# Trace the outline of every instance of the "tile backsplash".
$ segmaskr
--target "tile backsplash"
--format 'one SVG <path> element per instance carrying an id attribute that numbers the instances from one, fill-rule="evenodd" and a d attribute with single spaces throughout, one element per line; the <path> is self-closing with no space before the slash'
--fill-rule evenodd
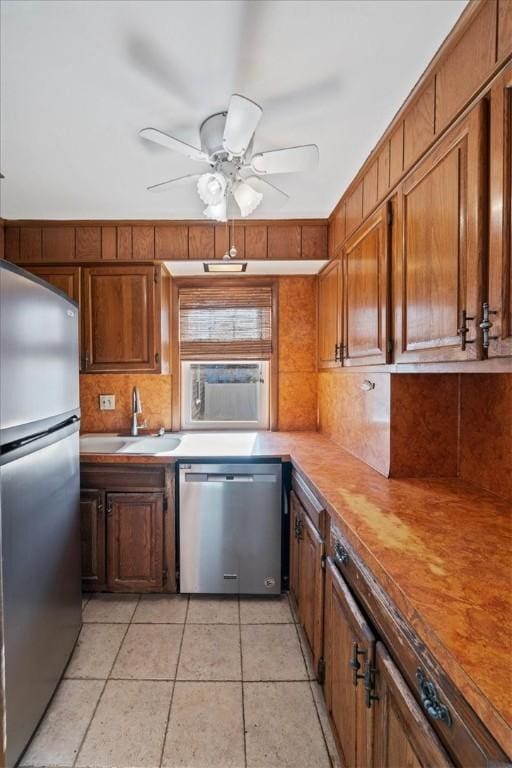
<path id="1" fill-rule="evenodd" d="M 133 386 L 138 386 L 142 405 L 142 414 L 139 418 L 140 423 L 145 421 L 149 429 L 156 430 L 163 426 L 168 431 L 172 426 L 171 407 L 172 375 L 138 374 L 81 374 L 80 380 L 81 432 L 128 432 L 131 424 L 131 399 Z M 115 395 L 116 401 L 115 410 L 99 410 L 99 394 Z"/>

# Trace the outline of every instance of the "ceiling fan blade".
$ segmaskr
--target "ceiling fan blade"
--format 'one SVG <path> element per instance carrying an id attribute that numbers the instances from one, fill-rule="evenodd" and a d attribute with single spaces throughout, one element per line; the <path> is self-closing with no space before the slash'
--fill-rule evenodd
<path id="1" fill-rule="evenodd" d="M 147 187 L 147 190 L 153 192 L 164 192 L 168 190 L 171 186 L 178 182 L 186 180 L 190 180 L 199 178 L 202 174 L 199 173 L 195 174 L 190 174 L 178 177 L 162 182 L 152 185 Z"/>
<path id="2" fill-rule="evenodd" d="M 185 155 L 194 160 L 202 162 L 209 162 L 209 156 L 199 149 L 191 145 L 154 128 L 147 127 L 139 131 L 139 135 L 143 138 Z"/>
<path id="3" fill-rule="evenodd" d="M 253 175 L 252 176 L 244 177 L 244 181 L 250 184 L 253 189 L 263 195 L 262 208 L 263 212 L 274 210 L 283 206 L 290 198 L 288 194 L 264 178 Z"/>
<path id="4" fill-rule="evenodd" d="M 230 99 L 224 130 L 223 141 L 223 146 L 226 151 L 235 156 L 242 156 L 247 149 L 262 115 L 262 108 L 254 102 L 247 98 L 238 94 L 233 94 Z"/>
<path id="5" fill-rule="evenodd" d="M 269 151 L 253 155 L 251 162 L 251 166 L 254 171 L 259 174 L 272 174 L 298 172 L 312 170 L 317 166 L 319 158 L 319 151 L 317 145 L 313 144 L 301 146 Z"/>

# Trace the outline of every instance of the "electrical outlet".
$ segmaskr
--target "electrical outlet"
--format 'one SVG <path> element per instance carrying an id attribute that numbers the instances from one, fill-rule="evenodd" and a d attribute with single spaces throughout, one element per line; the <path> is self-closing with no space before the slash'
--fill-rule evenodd
<path id="1" fill-rule="evenodd" d="M 115 410 L 115 395 L 99 395 L 100 410 Z"/>

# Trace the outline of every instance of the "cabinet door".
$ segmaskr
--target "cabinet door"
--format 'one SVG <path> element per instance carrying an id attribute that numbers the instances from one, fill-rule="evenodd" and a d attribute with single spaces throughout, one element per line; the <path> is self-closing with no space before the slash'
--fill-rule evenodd
<path id="1" fill-rule="evenodd" d="M 491 94 L 491 140 L 490 213 L 489 289 L 489 320 L 494 324 L 490 330 L 490 340 L 488 350 L 489 357 L 506 356 L 512 355 L 512 65 L 510 65 L 493 87 Z"/>
<path id="2" fill-rule="evenodd" d="M 65 293 L 76 302 L 80 304 L 80 267 L 54 266 L 31 266 L 27 270 L 39 277 Z"/>
<path id="3" fill-rule="evenodd" d="M 417 362 L 479 359 L 482 355 L 481 334 L 478 327 L 482 298 L 485 209 L 486 113 L 485 104 L 479 103 L 467 117 L 443 138 L 432 152 L 400 186 L 398 194 L 394 266 L 395 270 L 394 292 L 396 337 L 394 362 Z"/>
<path id="4" fill-rule="evenodd" d="M 388 207 L 383 206 L 365 222 L 354 237 L 347 241 L 344 251 L 344 276 L 343 280 L 344 332 L 343 364 L 347 366 L 377 364 L 387 363 L 389 289 L 388 246 Z"/>
<path id="5" fill-rule="evenodd" d="M 318 362 L 319 368 L 340 367 L 339 345 L 341 340 L 341 263 L 340 259 L 335 259 L 325 268 L 319 276 L 318 293 Z"/>
<path id="6" fill-rule="evenodd" d="M 162 590 L 163 582 L 163 493 L 120 493 L 107 495 L 107 574 L 108 586 L 111 591 L 127 592 L 154 591 Z"/>
<path id="7" fill-rule="evenodd" d="M 300 539 L 300 533 L 302 525 L 302 510 L 301 505 L 295 493 L 291 490 L 290 495 L 290 545 L 289 568 L 289 588 L 297 606 L 299 599 L 299 561 Z"/>
<path id="8" fill-rule="evenodd" d="M 80 497 L 81 545 L 81 559 L 82 587 L 84 591 L 97 591 L 105 588 L 106 581 L 105 556 L 105 492 L 97 490 L 81 490 Z"/>
<path id="9" fill-rule="evenodd" d="M 303 524 L 301 530 L 299 570 L 299 617 L 307 638 L 311 650 L 314 668 L 318 671 L 323 649 L 323 614 L 324 592 L 324 572 L 322 566 L 324 551 L 324 543 L 305 511 L 302 515 Z"/>
<path id="10" fill-rule="evenodd" d="M 160 366 L 160 316 L 159 294 L 156 290 L 157 270 L 151 266 L 136 267 L 105 267 L 83 268 L 83 335 L 85 347 L 84 371 L 158 371 Z"/>
<path id="11" fill-rule="evenodd" d="M 371 737 L 372 733 L 374 708 L 366 706 L 364 681 L 366 664 L 374 665 L 375 638 L 344 581 L 331 559 L 327 557 L 325 591 L 325 693 L 327 706 L 331 716 L 344 768 L 371 766 L 372 750 Z"/>
<path id="12" fill-rule="evenodd" d="M 376 670 L 375 679 L 376 683 L 375 694 L 377 698 L 370 703 L 375 709 L 373 742 L 374 748 L 374 765 L 380 768 L 396 768 L 401 765 L 410 768 L 428 768 L 432 766 L 439 768 L 453 765 L 391 658 L 382 643 L 378 642 L 376 646 Z"/>

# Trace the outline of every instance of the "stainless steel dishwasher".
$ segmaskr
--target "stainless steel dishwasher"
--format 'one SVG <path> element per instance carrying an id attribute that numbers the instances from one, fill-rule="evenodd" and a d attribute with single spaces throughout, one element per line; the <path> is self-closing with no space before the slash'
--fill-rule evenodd
<path id="1" fill-rule="evenodd" d="M 181 464 L 179 470 L 179 521 L 180 591 L 184 593 L 279 594 L 281 590 L 281 536 L 282 466 L 277 463 L 239 463 L 205 464 Z"/>

